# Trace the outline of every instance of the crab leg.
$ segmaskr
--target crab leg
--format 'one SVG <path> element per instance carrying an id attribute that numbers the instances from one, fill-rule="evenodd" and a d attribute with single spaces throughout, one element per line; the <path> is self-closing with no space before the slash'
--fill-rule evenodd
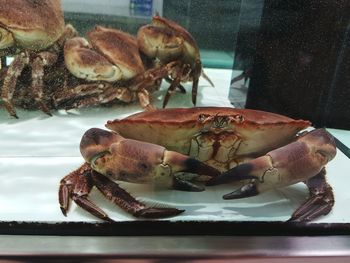
<path id="1" fill-rule="evenodd" d="M 57 56 L 53 53 L 47 52 L 41 52 L 38 57 L 35 58 L 33 62 L 32 69 L 32 89 L 35 100 L 38 103 L 39 107 L 42 111 L 50 116 L 52 116 L 49 109 L 48 108 L 42 100 L 43 98 L 43 85 L 44 67 L 49 65 L 53 65 L 56 61 L 57 60 Z"/>
<path id="2" fill-rule="evenodd" d="M 149 218 L 158 218 L 178 215 L 184 211 L 174 208 L 158 208 L 148 207 L 134 198 L 123 189 L 103 175 L 92 170 L 89 165 L 85 163 L 85 164 L 62 179 L 59 190 L 59 201 L 62 213 L 66 216 L 68 209 L 69 211 L 70 198 L 79 206 L 96 217 L 106 221 L 113 222 L 113 221 L 107 214 L 88 198 L 88 196 L 93 186 L 96 186 L 100 192 L 112 202 L 136 217 Z"/>
<path id="3" fill-rule="evenodd" d="M 128 93 L 125 97 L 125 88 L 116 88 L 112 87 L 109 83 L 92 83 L 88 84 L 82 84 L 75 87 L 71 89 L 66 89 L 55 94 L 54 98 L 55 106 L 58 108 L 64 108 L 67 110 L 74 108 L 80 108 L 88 106 L 93 106 L 102 104 L 110 102 L 116 99 L 120 99 L 123 101 L 128 102 L 132 100 L 132 97 L 128 96 Z"/>
<path id="4" fill-rule="evenodd" d="M 180 83 L 177 87 L 181 93 L 185 94 L 186 92 L 186 90 Z M 166 82 L 168 82 L 170 85 L 173 81 L 169 76 L 165 76 L 164 78 Z"/>
<path id="5" fill-rule="evenodd" d="M 184 65 L 180 68 L 182 69 L 178 72 L 176 77 L 172 82 L 170 86 L 167 91 L 163 101 L 163 108 L 165 108 L 171 96 L 174 92 L 175 89 L 180 85 L 181 79 L 184 73 L 184 72 L 188 66 L 189 65 Z"/>
<path id="6" fill-rule="evenodd" d="M 103 93 L 106 89 L 111 88 L 112 88 L 110 84 L 106 83 L 90 83 L 86 84 L 81 84 L 76 86 L 72 88 L 65 86 L 64 89 L 59 91 L 55 93 L 54 98 L 54 99 L 56 106 L 59 106 L 63 104 L 68 101 L 76 99 L 76 100 L 89 96 L 95 96 Z"/>
<path id="7" fill-rule="evenodd" d="M 196 105 L 197 95 L 199 79 L 200 75 L 201 77 L 202 71 L 202 67 L 200 59 L 195 62 L 195 66 L 193 70 L 193 76 L 192 93 L 192 99 L 193 105 Z M 213 84 L 210 80 L 209 82 L 213 87 Z M 209 78 L 208 79 L 209 81 Z"/>
<path id="8" fill-rule="evenodd" d="M 311 220 L 323 214 L 327 214 L 333 205 L 333 195 L 330 187 L 325 181 L 323 171 L 326 164 L 333 159 L 336 153 L 336 148 L 334 139 L 325 129 L 316 129 L 299 137 L 295 142 L 267 153 L 266 155 L 240 165 L 209 181 L 208 184 L 212 185 L 231 182 L 244 179 L 250 179 L 250 182 L 244 185 L 234 192 L 224 195 L 223 199 L 234 199 L 247 197 L 256 195 L 267 190 L 286 186 L 301 182 L 306 180 L 311 193 L 309 200 L 299 208 L 291 218 L 292 221 L 306 221 Z M 308 212 L 307 210 L 314 204 L 318 205 Z"/>
<path id="9" fill-rule="evenodd" d="M 310 192 L 310 196 L 306 202 L 304 203 L 296 210 L 288 221 L 293 222 L 307 222 L 319 217 L 319 216 L 328 214 L 331 210 L 334 204 L 334 195 L 331 187 L 326 181 L 326 176 L 325 178 L 326 172 L 324 168 L 319 174 L 313 177 L 306 181 L 306 185 L 308 186 Z"/>
<path id="10" fill-rule="evenodd" d="M 18 117 L 14 108 L 11 102 L 15 91 L 17 80 L 24 68 L 29 62 L 29 57 L 27 53 L 23 52 L 16 56 L 11 64 L 8 68 L 6 75 L 4 79 L 1 95 L 1 98 L 7 111 L 8 111 L 10 115 L 16 118 L 18 118 Z"/>
<path id="11" fill-rule="evenodd" d="M 202 70 L 201 75 L 212 87 L 215 87 L 214 83 L 212 81 L 209 77 L 204 71 L 205 70 Z"/>
<path id="12" fill-rule="evenodd" d="M 108 217 L 108 215 L 95 204 L 87 198 L 93 186 L 92 181 L 90 176 L 91 174 L 91 169 L 89 165 L 85 163 L 85 164 L 62 179 L 60 184 L 59 191 L 59 200 L 60 206 L 62 213 L 66 216 L 69 209 L 71 199 L 79 206 L 93 215 L 103 220 L 110 221 L 114 221 Z"/>
<path id="13" fill-rule="evenodd" d="M 146 205 L 137 200 L 127 192 L 123 189 L 116 183 L 112 181 L 105 176 L 97 172 L 93 171 L 92 176 L 94 183 L 101 193 L 113 203 L 117 205 L 136 217 L 149 218 L 156 218 L 169 217 L 177 215 L 185 211 L 174 208 L 166 208 L 146 207 Z"/>
<path id="14" fill-rule="evenodd" d="M 135 100 L 136 95 L 126 87 L 114 87 L 108 83 L 93 83 L 89 84 L 83 84 L 79 85 L 72 89 L 58 92 L 54 97 L 55 106 L 58 108 L 64 108 L 67 110 L 75 108 L 80 108 L 88 106 L 94 106 L 103 104 L 108 103 L 114 100 L 119 100 L 128 103 Z M 146 89 L 143 89 L 139 91 L 138 90 L 137 94 L 141 107 L 147 110 L 152 110 L 156 108 L 151 104 L 150 99 L 150 95 Z"/>
<path id="15" fill-rule="evenodd" d="M 182 92 L 183 88 L 180 84 L 181 80 L 185 77 L 183 76 L 191 74 L 193 75 L 192 92 L 192 102 L 195 106 L 196 105 L 197 93 L 198 89 L 199 77 L 203 74 L 211 85 L 214 86 L 210 79 L 206 76 L 202 70 L 202 66 L 200 60 L 197 60 L 193 69 L 190 68 L 190 65 L 186 64 L 184 64 L 178 72 L 174 80 L 173 79 L 170 86 L 168 89 L 163 102 L 163 108 L 165 108 L 171 96 L 176 88 L 179 87 Z M 190 71 L 193 70 L 193 72 Z"/>

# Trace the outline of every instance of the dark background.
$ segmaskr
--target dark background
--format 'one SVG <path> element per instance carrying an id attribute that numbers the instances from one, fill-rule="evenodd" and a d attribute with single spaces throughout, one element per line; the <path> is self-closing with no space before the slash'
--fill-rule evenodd
<path id="1" fill-rule="evenodd" d="M 325 0 L 321 1 L 309 0 L 286 1 L 280 0 L 267 0 L 263 9 L 260 27 L 243 35 L 238 39 L 237 50 L 241 50 L 246 60 L 250 61 L 251 78 L 247 97 L 246 108 L 266 110 L 287 115 L 294 118 L 301 118 L 311 120 L 315 126 L 321 127 L 325 126 L 346 129 L 350 129 L 350 80 L 349 76 L 350 68 L 349 24 L 350 18 L 349 1 L 333 0 Z M 250 35 L 257 37 L 255 39 L 246 37 Z M 250 47 L 249 51 L 245 51 L 246 46 Z"/>

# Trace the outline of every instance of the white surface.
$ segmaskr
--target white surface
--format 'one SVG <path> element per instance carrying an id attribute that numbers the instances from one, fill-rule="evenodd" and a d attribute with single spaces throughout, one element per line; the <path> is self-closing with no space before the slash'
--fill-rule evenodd
<path id="1" fill-rule="evenodd" d="M 117 106 L 110 108 L 95 108 L 80 110 L 54 112 L 54 117 L 49 117 L 39 111 L 28 111 L 18 110 L 19 121 L 10 117 L 2 108 L 0 112 L 0 175 L 1 179 L 0 188 L 0 221 L 26 221 L 49 222 L 72 221 L 97 221 L 95 218 L 73 204 L 67 218 L 62 215 L 58 205 L 57 194 L 59 182 L 63 176 L 79 166 L 83 161 L 78 149 L 81 136 L 89 127 L 104 127 L 105 122 L 110 119 L 120 118 L 141 110 L 137 104 L 125 106 Z M 252 198 L 230 201 L 221 200 L 222 195 L 233 190 L 238 186 L 229 185 L 214 187 L 207 187 L 207 191 L 198 193 L 181 192 L 172 190 L 166 191 L 154 191 L 150 185 L 135 185 L 123 183 L 120 185 L 135 196 L 148 203 L 161 203 L 187 210 L 181 215 L 170 220 L 223 220 L 234 221 L 238 220 L 259 221 L 287 220 L 293 212 L 308 195 L 306 188 L 302 183 L 283 189 L 268 192 Z M 350 222 L 350 214 L 347 208 L 350 199 L 349 184 L 349 178 L 345 172 L 350 170 L 350 163 L 348 158 L 339 151 L 335 160 L 330 163 L 327 168 L 329 181 L 334 188 L 336 203 L 332 212 L 328 215 L 321 218 L 316 222 Z M 217 87 L 213 88 L 204 80 L 200 81 L 198 100 L 198 106 L 230 106 L 228 99 L 228 91 L 231 74 L 231 70 L 222 70 L 206 69 L 207 73 Z M 98 191 L 94 189 L 91 194 L 91 198 L 115 220 L 137 220 L 106 201 Z M 191 97 L 189 92 L 185 95 L 178 93 L 170 100 L 170 107 L 191 107 Z M 154 94 L 155 103 L 160 106 L 165 92 L 162 90 Z M 186 85 L 186 89 L 190 90 L 190 85 Z"/>
<path id="2" fill-rule="evenodd" d="M 350 132 L 346 130 L 337 129 L 331 128 L 327 128 L 327 130 L 343 143 L 345 146 L 350 147 Z"/>

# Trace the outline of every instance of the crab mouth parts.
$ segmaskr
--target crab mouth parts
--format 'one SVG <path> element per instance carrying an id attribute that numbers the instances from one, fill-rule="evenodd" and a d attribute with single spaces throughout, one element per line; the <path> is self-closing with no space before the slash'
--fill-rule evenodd
<path id="1" fill-rule="evenodd" d="M 221 115 L 217 114 L 213 116 L 213 115 L 200 114 L 198 117 L 198 121 L 203 124 L 205 124 L 207 130 L 218 129 L 222 130 L 223 129 L 228 128 L 230 124 L 235 123 L 241 123 L 245 120 L 243 116 L 239 114 L 235 116 L 231 116 Z"/>

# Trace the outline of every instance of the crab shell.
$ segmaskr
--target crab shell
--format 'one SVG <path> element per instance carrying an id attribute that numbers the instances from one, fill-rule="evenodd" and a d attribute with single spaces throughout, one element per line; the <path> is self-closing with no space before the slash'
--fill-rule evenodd
<path id="1" fill-rule="evenodd" d="M 87 33 L 88 41 L 86 39 L 79 37 L 68 40 L 65 45 L 65 62 L 67 67 L 73 75 L 79 78 L 85 78 L 88 80 L 103 80 L 111 82 L 130 79 L 143 72 L 144 72 L 144 67 L 140 57 L 136 39 L 131 35 L 119 30 L 107 28 L 100 26 L 96 26 L 93 30 Z"/>
<path id="2" fill-rule="evenodd" d="M 62 34 L 64 32 L 65 24 L 60 0 L 43 0 L 39 1 L 29 0 L 0 0 L 0 49 L 2 49 L 13 46 L 15 44 L 20 47 L 32 50 L 41 50 L 46 48 L 53 44 Z"/>
<path id="3" fill-rule="evenodd" d="M 198 107 L 196 108 L 179 108 L 163 109 L 155 111 L 138 113 L 130 116 L 124 119 L 108 121 L 106 127 L 121 134 L 125 137 L 161 145 L 170 150 L 179 152 L 184 154 L 191 155 L 191 148 L 193 143 L 193 139 L 197 140 L 199 136 L 203 135 L 207 136 L 205 140 L 213 142 L 212 147 L 218 149 L 210 149 L 213 155 L 218 153 L 220 147 L 225 149 L 225 145 L 238 142 L 234 154 L 233 158 L 239 157 L 250 156 L 256 157 L 268 151 L 289 143 L 293 140 L 298 132 L 310 126 L 311 122 L 303 120 L 295 120 L 281 115 L 260 111 L 253 110 L 215 107 Z M 203 158 L 197 158 L 204 161 Z"/>
<path id="4" fill-rule="evenodd" d="M 137 34 L 139 49 L 149 57 L 157 57 L 162 60 L 167 61 L 174 59 L 184 53 L 184 58 L 189 60 L 189 62 L 200 59 L 199 49 L 196 42 L 190 33 L 185 29 L 176 23 L 168 19 L 158 16 L 154 16 L 151 23 L 140 28 Z"/>

